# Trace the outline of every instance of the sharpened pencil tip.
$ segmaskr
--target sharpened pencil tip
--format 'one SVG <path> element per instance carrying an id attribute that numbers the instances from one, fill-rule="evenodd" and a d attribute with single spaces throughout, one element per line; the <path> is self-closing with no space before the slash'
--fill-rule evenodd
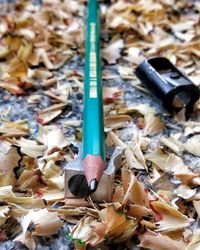
<path id="1" fill-rule="evenodd" d="M 98 184 L 98 182 L 96 178 L 95 178 L 91 180 L 89 184 L 89 189 L 91 193 L 93 193 L 97 190 Z"/>

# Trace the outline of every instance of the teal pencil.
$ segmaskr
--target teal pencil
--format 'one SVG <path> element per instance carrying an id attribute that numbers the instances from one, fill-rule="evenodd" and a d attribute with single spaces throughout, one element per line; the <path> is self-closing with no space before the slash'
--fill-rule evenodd
<path id="1" fill-rule="evenodd" d="M 84 88 L 84 103 L 83 126 L 83 152 L 82 157 L 83 161 L 84 171 L 90 191 L 95 192 L 97 188 L 102 175 L 105 168 L 105 150 L 104 127 L 103 105 L 102 94 L 101 71 L 100 44 L 100 13 L 98 1 L 94 0 L 88 0 L 88 8 L 86 31 L 86 44 L 85 65 Z"/>

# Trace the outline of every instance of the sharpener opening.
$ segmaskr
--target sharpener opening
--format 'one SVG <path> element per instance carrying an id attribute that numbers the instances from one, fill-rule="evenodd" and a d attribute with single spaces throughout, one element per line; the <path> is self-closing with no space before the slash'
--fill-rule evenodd
<path id="1" fill-rule="evenodd" d="M 82 198 L 86 197 L 90 194 L 86 178 L 85 179 L 85 175 L 80 174 L 76 174 L 78 175 L 75 175 L 70 178 L 68 183 L 68 187 L 71 193 L 78 198 Z"/>
<path id="2" fill-rule="evenodd" d="M 186 107 L 189 103 L 191 101 L 191 97 L 190 93 L 184 92 L 186 91 L 182 91 L 178 93 L 174 96 L 172 104 L 173 106 L 177 111 L 182 109 Z"/>

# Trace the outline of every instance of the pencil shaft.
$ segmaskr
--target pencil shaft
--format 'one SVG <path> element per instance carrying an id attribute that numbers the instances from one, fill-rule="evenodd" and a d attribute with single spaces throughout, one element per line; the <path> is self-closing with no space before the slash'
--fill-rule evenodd
<path id="1" fill-rule="evenodd" d="M 84 159 L 87 154 L 97 156 L 101 156 L 102 159 L 105 160 L 105 151 L 104 130 L 103 107 L 102 95 L 101 70 L 100 45 L 100 19 L 99 6 L 98 1 L 94 0 L 88 0 L 88 9 L 86 31 L 86 41 L 85 64 L 84 89 L 84 103 L 83 126 L 83 153 L 82 158 Z"/>

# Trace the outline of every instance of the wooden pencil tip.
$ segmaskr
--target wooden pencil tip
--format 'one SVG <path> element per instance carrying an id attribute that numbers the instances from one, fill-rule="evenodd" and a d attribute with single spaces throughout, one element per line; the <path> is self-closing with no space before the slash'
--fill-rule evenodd
<path id="1" fill-rule="evenodd" d="M 95 192 L 97 188 L 102 175 L 104 170 L 105 170 L 105 163 L 101 157 L 100 155 L 96 156 L 88 154 L 87 154 L 83 161 L 84 171 L 87 181 L 90 192 Z"/>

